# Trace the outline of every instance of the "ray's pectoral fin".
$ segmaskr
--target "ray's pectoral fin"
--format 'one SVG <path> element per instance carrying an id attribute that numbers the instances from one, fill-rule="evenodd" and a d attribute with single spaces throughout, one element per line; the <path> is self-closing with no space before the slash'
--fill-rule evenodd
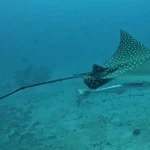
<path id="1" fill-rule="evenodd" d="M 106 67 L 107 68 L 97 65 L 98 64 L 94 64 L 92 68 L 92 75 L 91 73 L 88 77 L 84 78 L 84 82 L 86 85 L 87 86 L 91 89 L 96 89 L 102 86 L 112 80 L 112 78 L 108 78 L 104 79 L 103 77 L 108 74 L 115 71 L 116 69 L 117 68 L 113 69 Z"/>
<path id="2" fill-rule="evenodd" d="M 100 76 L 96 74 L 100 74 L 106 70 L 108 69 L 106 68 L 105 68 L 96 64 L 94 64 L 92 68 L 92 74 L 89 76 L 85 78 L 84 79 L 84 83 L 91 89 L 96 89 L 105 84 L 110 80 L 108 79 L 104 79 L 104 80 L 100 78 Z"/>
<path id="3" fill-rule="evenodd" d="M 98 76 L 89 76 L 89 77 L 84 79 L 84 83 L 91 89 L 96 89 L 105 84 L 109 82 L 111 79 L 103 79 Z"/>

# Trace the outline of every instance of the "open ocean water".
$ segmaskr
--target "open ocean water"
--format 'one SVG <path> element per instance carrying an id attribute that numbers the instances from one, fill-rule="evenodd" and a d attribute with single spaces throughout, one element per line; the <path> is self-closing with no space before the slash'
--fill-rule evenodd
<path id="1" fill-rule="evenodd" d="M 120 29 L 126 31 L 132 35 L 143 44 L 150 48 L 150 1 L 146 0 L 56 0 L 0 0 L 0 97 L 20 87 L 68 76 L 75 74 L 91 71 L 92 65 L 97 64 L 101 65 L 111 57 L 117 49 L 120 38 Z M 150 150 L 150 89 L 140 91 L 136 90 L 130 90 L 120 94 L 108 93 L 98 94 L 92 94 L 82 98 L 76 90 L 86 88 L 84 81 L 80 78 L 72 80 L 50 84 L 35 87 L 23 90 L 12 95 L 4 99 L 0 100 L 0 150 Z"/>

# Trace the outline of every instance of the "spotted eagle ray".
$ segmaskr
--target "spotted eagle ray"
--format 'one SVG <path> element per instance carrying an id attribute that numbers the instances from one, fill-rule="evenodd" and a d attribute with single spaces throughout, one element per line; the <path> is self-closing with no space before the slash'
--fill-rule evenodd
<path id="1" fill-rule="evenodd" d="M 46 84 L 68 80 L 78 78 L 83 78 L 85 84 L 91 89 L 96 89 L 115 79 L 119 79 L 123 80 L 126 79 L 130 79 L 131 81 L 135 79 L 139 79 L 141 80 L 148 79 L 150 80 L 148 76 L 150 75 L 150 69 L 148 69 L 150 64 L 150 50 L 134 38 L 133 36 L 126 32 L 122 30 L 120 30 L 120 42 L 118 48 L 113 56 L 106 62 L 101 66 L 94 64 L 92 70 L 92 71 L 80 74 L 79 74 L 64 78 L 60 78 L 55 80 L 48 81 L 21 87 L 1 97 L 0 98 L 1 99 L 5 98 L 19 91 L 29 88 Z"/>
<path id="2" fill-rule="evenodd" d="M 146 82 L 149 74 L 150 76 L 150 71 L 149 67 L 150 63 L 150 50 L 138 41 L 132 36 L 126 32 L 121 30 L 120 33 L 120 42 L 117 50 L 113 56 L 105 63 L 101 66 L 95 65 L 93 65 L 93 71 L 95 71 L 96 72 L 92 74 L 87 77 L 84 78 L 84 83 L 91 89 L 96 89 L 114 79 L 130 80 L 132 81 L 133 79 L 140 80 L 145 80 L 143 79 L 147 76 Z M 149 66 L 148 64 L 147 62 L 149 62 Z"/>

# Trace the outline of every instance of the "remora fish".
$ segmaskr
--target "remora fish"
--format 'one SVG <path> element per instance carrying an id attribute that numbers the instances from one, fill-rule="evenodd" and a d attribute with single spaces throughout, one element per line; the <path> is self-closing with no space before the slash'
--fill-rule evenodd
<path id="1" fill-rule="evenodd" d="M 130 89 L 142 90 L 146 90 L 150 88 L 150 82 L 134 82 L 136 83 L 132 83 L 118 84 L 109 86 L 101 88 L 96 89 L 94 90 L 90 89 L 84 90 L 78 90 L 79 94 L 82 95 L 88 95 L 92 93 L 111 93 L 120 94 L 125 92 Z"/>
<path id="2" fill-rule="evenodd" d="M 142 44 L 136 40 L 136 39 L 126 32 L 121 30 L 120 33 L 120 42 L 117 50 L 113 56 L 105 63 L 102 66 L 94 65 L 92 71 L 96 72 L 84 78 L 84 83 L 91 89 L 96 89 L 100 87 L 114 79 L 119 80 L 120 84 L 121 82 L 120 81 L 124 81 L 132 82 L 143 81 L 150 82 L 150 50 Z"/>

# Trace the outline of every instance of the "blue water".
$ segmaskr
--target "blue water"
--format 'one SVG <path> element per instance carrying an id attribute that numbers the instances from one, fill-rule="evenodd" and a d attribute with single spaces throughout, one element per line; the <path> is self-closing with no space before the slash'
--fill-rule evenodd
<path id="1" fill-rule="evenodd" d="M 95 63 L 100 65 L 110 58 L 117 49 L 120 38 L 120 29 L 126 31 L 132 35 L 138 40 L 148 47 L 150 47 L 150 16 L 150 2 L 147 0 L 139 1 L 141 0 L 91 0 L 54 0 L 56 1 L 26 0 L 22 1 L 16 0 L 6 0 L 0 2 L 0 66 L 1 70 L 0 79 L 0 96 L 1 96 L 21 86 L 49 80 L 89 71 Z M 19 92 L 5 99 L 0 102 L 0 150 L 97 150 L 130 150 L 134 149 L 139 150 L 150 150 L 150 131 L 149 106 L 150 102 L 149 91 L 131 91 L 118 95 L 95 95 L 84 98 L 79 98 L 76 91 L 81 88 L 85 88 L 82 79 L 69 81 L 37 87 Z M 135 129 L 141 129 L 139 136 L 134 136 L 131 132 Z"/>

